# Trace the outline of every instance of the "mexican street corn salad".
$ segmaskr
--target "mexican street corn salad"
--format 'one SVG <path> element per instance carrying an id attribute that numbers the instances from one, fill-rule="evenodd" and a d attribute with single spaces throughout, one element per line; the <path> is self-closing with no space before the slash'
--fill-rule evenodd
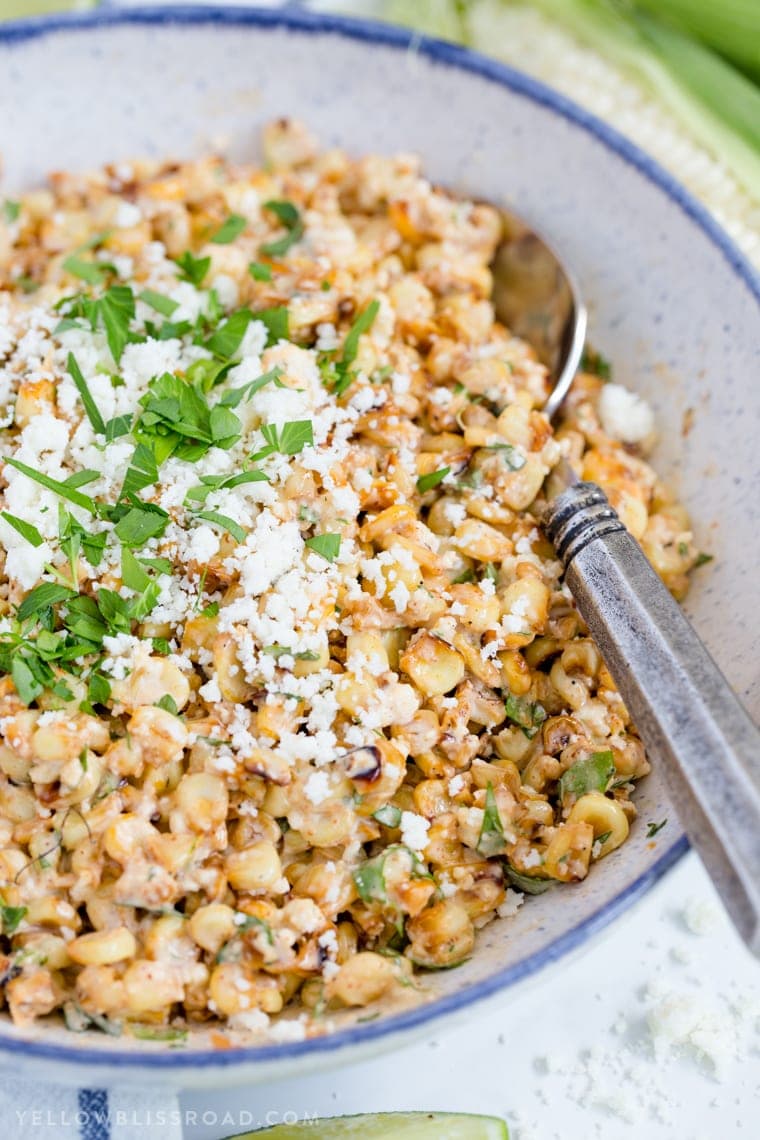
<path id="1" fill-rule="evenodd" d="M 173 1040 L 197 1023 L 283 1039 L 323 1032 L 329 1010 L 377 1003 L 431 969 L 456 966 L 477 951 L 478 928 L 514 914 L 526 895 L 579 880 L 626 840 L 636 811 L 630 793 L 649 767 L 643 745 L 561 578 L 561 568 L 537 526 L 546 481 L 562 454 L 604 489 L 677 598 L 698 558 L 685 515 L 645 460 L 654 427 L 648 406 L 608 378 L 598 357 L 579 375 L 557 431 L 541 413 L 548 377 L 530 348 L 494 320 L 489 265 L 501 235 L 498 213 L 430 185 L 413 156 L 351 158 L 337 150 L 319 151 L 305 127 L 283 119 L 265 129 L 262 167 L 235 166 L 216 156 L 185 162 L 120 162 L 89 174 L 55 173 L 47 187 L 4 202 L 0 224 L 0 899 L 2 998 L 18 1026 L 60 1010 L 68 1026 Z"/>

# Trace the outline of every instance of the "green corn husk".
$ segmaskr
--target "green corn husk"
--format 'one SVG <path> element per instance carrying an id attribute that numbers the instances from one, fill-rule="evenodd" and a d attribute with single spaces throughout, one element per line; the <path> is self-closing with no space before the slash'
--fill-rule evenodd
<path id="1" fill-rule="evenodd" d="M 532 6 L 598 52 L 601 56 L 635 77 L 671 110 L 696 139 L 724 163 L 753 198 L 760 201 L 760 89 L 719 55 L 674 27 L 656 19 L 635 5 L 638 0 L 532 0 Z M 498 54 L 498 45 L 482 31 L 509 0 L 461 0 L 456 5 L 450 0 L 396 0 L 388 6 L 389 16 L 427 31 L 465 42 L 487 53 Z"/>
<path id="2" fill-rule="evenodd" d="M 635 0 L 636 6 L 694 36 L 713 49 L 732 61 L 754 79 L 760 81 L 760 0 Z"/>

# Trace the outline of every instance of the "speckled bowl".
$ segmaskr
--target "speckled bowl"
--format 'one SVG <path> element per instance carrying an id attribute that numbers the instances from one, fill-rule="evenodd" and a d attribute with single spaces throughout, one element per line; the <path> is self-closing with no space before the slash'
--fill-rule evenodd
<path id="1" fill-rule="evenodd" d="M 7 191 L 37 184 L 50 168 L 80 168 L 133 155 L 190 155 L 215 147 L 252 157 L 262 122 L 285 113 L 307 120 L 327 145 L 339 144 L 353 151 L 419 151 L 432 178 L 478 196 L 507 200 L 554 239 L 573 266 L 592 308 L 592 340 L 613 360 L 618 378 L 642 392 L 656 408 L 662 438 L 655 464 L 680 491 L 692 512 L 700 546 L 715 554 L 715 562 L 698 573 L 688 605 L 697 627 L 752 712 L 760 713 L 760 681 L 756 642 L 757 568 L 760 563 L 760 511 L 757 490 L 760 407 L 757 390 L 760 320 L 758 279 L 726 237 L 679 185 L 620 136 L 557 94 L 509 69 L 458 48 L 364 22 L 295 13 L 194 8 L 110 13 L 0 27 L 0 143 Z M 352 1060 L 426 1030 L 431 1020 L 463 1012 L 495 991 L 543 971 L 599 933 L 677 860 L 687 847 L 653 756 L 654 770 L 637 792 L 640 817 L 627 844 L 597 867 L 585 883 L 531 899 L 514 919 L 498 920 L 483 932 L 472 960 L 457 970 L 428 975 L 414 1001 L 370 1022 L 349 1014 L 327 1037 L 218 1052 L 201 1030 L 184 1049 L 90 1034 L 74 1035 L 51 1023 L 24 1032 L 0 1023 L 0 1064 L 36 1077 L 86 1084 L 158 1082 L 178 1086 L 247 1082 Z M 654 840 L 646 837 L 646 821 L 670 821 Z"/>

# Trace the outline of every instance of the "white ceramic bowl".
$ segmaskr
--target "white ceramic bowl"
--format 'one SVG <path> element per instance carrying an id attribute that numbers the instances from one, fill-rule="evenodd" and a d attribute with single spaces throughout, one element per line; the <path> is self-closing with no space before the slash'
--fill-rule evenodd
<path id="1" fill-rule="evenodd" d="M 195 9 L 115 12 L 0 27 L 0 140 L 6 192 L 32 186 L 52 168 L 80 168 L 134 155 L 186 156 L 221 147 L 238 157 L 255 155 L 260 125 L 275 116 L 294 115 L 307 121 L 326 145 L 339 144 L 354 152 L 420 152 L 433 179 L 479 196 L 506 201 L 553 238 L 573 266 L 592 308 L 592 341 L 613 361 L 618 379 L 640 390 L 655 407 L 662 436 L 655 465 L 678 489 L 692 512 L 700 546 L 715 554 L 715 563 L 697 573 L 688 606 L 698 629 L 752 712 L 760 713 L 760 681 L 756 643 L 757 570 L 760 560 L 758 347 L 760 343 L 760 287 L 756 276 L 720 230 L 676 182 L 620 136 L 571 103 L 530 79 L 464 50 L 382 26 L 332 17 L 265 11 Z M 0 1023 L 0 1064 L 57 1082 L 209 1085 L 258 1080 L 348 1060 L 394 1043 L 552 964 L 596 934 L 650 887 L 687 847 L 653 755 L 654 770 L 638 790 L 639 820 L 628 843 L 597 867 L 585 883 L 531 899 L 513 919 L 496 921 L 483 932 L 472 960 L 457 970 L 426 976 L 421 1003 L 365 1024 L 349 1015 L 333 1035 L 302 1042 L 228 1051 L 213 1051 L 202 1032 L 183 1050 L 96 1034 L 75 1035 L 50 1024 L 24 1032 Z M 669 820 L 654 840 L 646 839 L 646 821 Z M 690 433 L 682 426 L 688 409 L 694 420 Z"/>

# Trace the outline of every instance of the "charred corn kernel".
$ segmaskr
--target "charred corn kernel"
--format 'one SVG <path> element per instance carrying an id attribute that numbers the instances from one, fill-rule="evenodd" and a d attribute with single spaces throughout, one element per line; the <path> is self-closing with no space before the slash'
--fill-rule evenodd
<path id="1" fill-rule="evenodd" d="M 233 888 L 240 891 L 261 892 L 277 888 L 282 878 L 282 867 L 276 847 L 270 841 L 261 841 L 244 850 L 229 852 L 225 858 L 224 867 L 228 879 Z"/>
<path id="2" fill-rule="evenodd" d="M 119 927 L 80 935 L 68 944 L 68 953 L 72 960 L 81 965 L 108 965 L 134 957 L 137 950 L 137 942 L 131 931 L 124 927 Z"/>
<path id="3" fill-rule="evenodd" d="M 221 777 L 205 772 L 193 772 L 183 776 L 174 793 L 177 805 L 191 829 L 203 832 L 214 829 L 225 821 L 228 811 L 228 798 L 227 785 Z"/>
<path id="4" fill-rule="evenodd" d="M 461 654 L 441 638 L 425 633 L 414 640 L 400 658 L 401 669 L 409 675 L 418 689 L 428 696 L 444 694 L 451 691 L 465 676 L 465 663 Z"/>
<path id="5" fill-rule="evenodd" d="M 337 975 L 328 983 L 327 990 L 330 996 L 349 1006 L 364 1006 L 382 997 L 395 980 L 394 967 L 390 959 L 369 951 L 364 951 L 355 954 L 342 964 Z"/>
<path id="6" fill-rule="evenodd" d="M 418 915 L 408 921 L 407 928 L 410 944 L 406 952 L 414 963 L 431 968 L 452 966 L 464 960 L 473 950 L 475 939 L 474 927 L 465 907 L 455 899 L 450 898 L 426 908 Z"/>
<path id="7" fill-rule="evenodd" d="M 570 810 L 569 822 L 587 824 L 592 827 L 595 841 L 601 839 L 600 847 L 594 854 L 594 858 L 601 858 L 617 848 L 627 839 L 629 832 L 628 818 L 620 804 L 597 791 L 591 791 L 580 797 Z"/>

